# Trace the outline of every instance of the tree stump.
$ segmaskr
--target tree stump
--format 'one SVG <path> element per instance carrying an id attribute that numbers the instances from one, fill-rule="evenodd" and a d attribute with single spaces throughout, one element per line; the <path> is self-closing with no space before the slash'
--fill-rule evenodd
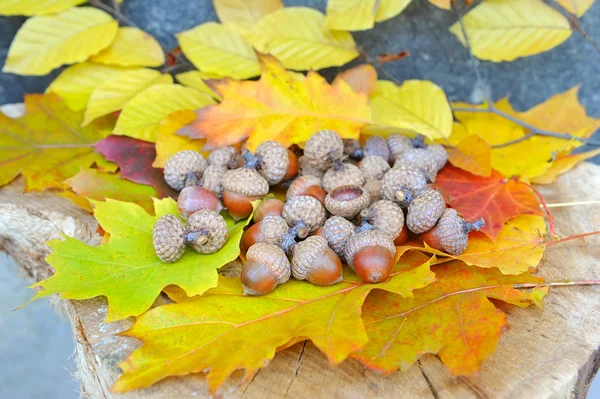
<path id="1" fill-rule="evenodd" d="M 270 365 L 256 373 L 249 382 L 241 383 L 242 372 L 235 373 L 219 391 L 219 396 L 230 398 L 328 397 L 431 398 L 585 398 L 589 386 L 600 365 L 600 287 L 554 287 L 544 301 L 545 310 L 504 306 L 512 329 L 503 336 L 496 352 L 485 363 L 477 379 L 453 378 L 435 356 L 426 355 L 408 371 L 385 376 L 366 370 L 356 361 L 350 360 L 332 369 L 312 343 L 300 343 L 276 355 Z M 73 328 L 82 397 L 131 399 L 208 397 L 208 391 L 202 374 L 168 378 L 147 389 L 121 395 L 110 392 L 110 387 L 121 372 L 116 365 L 141 344 L 138 340 L 114 335 L 131 327 L 133 319 L 105 324 L 106 302 L 103 298 L 81 301 L 60 300 L 59 305 L 65 307 Z M 44 260 L 50 250 L 43 242 L 66 234 L 92 245 L 99 244 L 100 238 L 96 232 L 97 225 L 93 217 L 67 200 L 49 193 L 23 193 L 23 182 L 18 180 L 0 190 L 0 249 L 6 251 L 37 281 L 52 274 L 52 269 Z M 600 278 L 600 238 L 592 236 L 548 247 L 539 268 L 539 274 L 549 280 Z M 600 199 L 600 167 L 585 162 L 553 184 L 539 188 L 548 203 Z M 600 229 L 600 213 L 597 205 L 556 208 L 552 209 L 557 225 L 557 233 L 566 236 Z"/>

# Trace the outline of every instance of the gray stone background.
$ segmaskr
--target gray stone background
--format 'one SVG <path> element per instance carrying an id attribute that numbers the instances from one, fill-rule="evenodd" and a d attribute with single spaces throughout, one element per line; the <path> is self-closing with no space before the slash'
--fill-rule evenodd
<path id="1" fill-rule="evenodd" d="M 576 85 L 582 85 L 580 99 L 590 115 L 600 118 L 600 53 L 578 33 L 552 51 L 506 63 L 477 62 L 485 83 L 483 87 L 479 87 L 468 54 L 448 29 L 457 19 L 456 14 L 438 9 L 424 0 L 413 0 L 412 4 L 398 17 L 376 25 L 374 30 L 353 33 L 357 44 L 371 56 L 408 50 L 411 55 L 403 60 L 385 65 L 385 69 L 398 80 L 413 79 L 428 79 L 441 86 L 451 100 L 480 101 L 483 93 L 488 93 L 495 100 L 508 95 L 517 110 L 524 110 Z M 0 358 L 12 360 L 0 362 L 0 398 L 76 398 L 77 385 L 69 373 L 74 368 L 71 357 L 72 348 L 69 325 L 50 309 L 47 302 L 35 303 L 18 312 L 9 312 L 30 297 L 26 282 L 19 278 L 16 265 L 5 256 L 0 256 Z M 126 16 L 155 37 L 168 49 L 177 46 L 174 34 L 217 18 L 210 0 L 125 0 L 121 9 Z M 0 105 L 22 101 L 25 94 L 42 92 L 57 74 L 58 70 L 45 77 L 26 77 L 9 74 L 0 74 Z M 12 39 L 25 18 L 21 17 L 0 17 L 0 65 L 3 65 Z M 583 30 L 595 40 L 600 41 L 600 2 L 597 2 L 581 20 Z M 286 6 L 309 6 L 324 11 L 326 0 L 283 0 Z M 600 383 L 596 381 L 588 397 L 600 399 Z M 330 78 L 337 72 L 336 67 L 323 72 Z M 598 132 L 594 138 L 600 139 Z"/>

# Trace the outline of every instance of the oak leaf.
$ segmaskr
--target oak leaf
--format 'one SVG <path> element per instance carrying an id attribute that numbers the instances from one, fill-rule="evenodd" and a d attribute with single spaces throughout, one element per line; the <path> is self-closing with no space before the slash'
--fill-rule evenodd
<path id="1" fill-rule="evenodd" d="M 152 229 L 159 218 L 167 214 L 177 214 L 177 204 L 173 199 L 154 200 L 155 217 L 147 213 L 139 205 L 107 199 L 106 203 L 92 200 L 95 211 L 94 215 L 103 229 L 111 235 L 108 244 L 91 247 L 80 241 L 67 237 L 63 240 L 56 240 L 46 243 L 53 251 L 45 260 L 57 271 L 54 275 L 33 285 L 40 288 L 32 300 L 59 293 L 62 298 L 75 299 L 86 299 L 105 295 L 109 305 L 106 320 L 108 322 L 139 315 L 148 310 L 163 288 L 172 284 L 177 285 L 186 291 L 188 295 L 198 295 L 217 285 L 217 269 L 238 257 L 241 234 L 249 219 L 236 223 L 226 215 L 229 231 L 229 239 L 222 249 L 212 255 L 201 255 L 189 249 L 175 265 L 161 262 L 154 252 L 152 241 Z"/>
<path id="2" fill-rule="evenodd" d="M 363 306 L 363 318 L 370 341 L 361 351 L 352 355 L 369 368 L 387 373 L 408 369 L 423 355 L 429 353 L 436 354 L 453 375 L 471 375 L 477 372 L 485 359 L 495 351 L 501 336 L 509 328 L 506 314 L 495 306 L 491 299 L 522 307 L 532 304 L 542 307 L 541 301 L 549 289 L 543 286 L 543 279 L 526 274 L 506 276 L 493 269 L 483 269 L 467 266 L 459 260 L 432 267 L 438 281 L 414 292 L 414 298 L 404 298 L 388 292 L 376 290 L 368 296 Z"/>
<path id="3" fill-rule="evenodd" d="M 177 111 L 171 114 L 161 122 L 158 131 L 156 141 L 156 157 L 152 165 L 155 168 L 164 168 L 169 158 L 179 151 L 190 150 L 201 152 L 206 140 L 190 140 L 189 138 L 175 134 L 180 129 L 196 119 L 196 113 L 188 109 L 183 111 Z M 202 154 L 206 156 L 209 154 Z"/>
<path id="4" fill-rule="evenodd" d="M 240 24 L 248 28 L 257 23 L 264 16 L 283 8 L 283 4 L 281 0 L 213 0 L 215 10 L 220 21 L 224 23 L 232 22 Z"/>
<path id="5" fill-rule="evenodd" d="M 158 67 L 164 64 L 165 60 L 165 56 L 162 47 L 155 38 L 138 28 L 134 27 L 120 27 L 114 40 L 109 46 L 90 58 L 90 62 L 112 65 L 150 67 Z"/>
<path id="6" fill-rule="evenodd" d="M 530 188 L 511 179 L 507 179 L 494 170 L 489 177 L 477 176 L 448 164 L 438 175 L 434 185 L 450 196 L 449 202 L 467 221 L 472 222 L 483 216 L 486 225 L 480 230 L 494 241 L 505 222 L 515 216 L 524 214 L 531 215 L 543 215 L 536 196 Z"/>
<path id="7" fill-rule="evenodd" d="M 358 66 L 348 69 L 337 75 L 334 80 L 333 85 L 338 80 L 343 80 L 350 85 L 351 88 L 356 92 L 364 93 L 370 95 L 375 90 L 377 81 L 377 70 L 371 65 L 367 64 L 363 64 Z"/>
<path id="8" fill-rule="evenodd" d="M 358 138 L 361 127 L 371 121 L 371 112 L 366 95 L 354 92 L 344 80 L 338 80 L 332 86 L 316 72 L 309 71 L 305 81 L 298 81 L 288 74 L 281 64 L 273 56 L 259 56 L 263 72 L 259 81 L 242 81 L 226 80 L 216 83 L 214 87 L 224 99 L 220 104 L 206 107 L 197 111 L 198 119 L 179 133 L 194 138 L 207 138 L 207 148 L 234 144 L 248 138 L 247 147 L 252 151 L 265 140 L 276 140 L 286 146 L 303 143 L 315 132 L 324 129 L 336 130 L 343 138 Z"/>
<path id="9" fill-rule="evenodd" d="M 114 117 L 102 118 L 85 127 L 80 127 L 84 112 L 71 111 L 58 96 L 53 94 L 41 95 L 36 94 L 25 96 L 25 115 L 14 120 L 0 113 L 0 158 L 2 160 L 0 170 L 0 185 L 5 185 L 21 173 L 25 179 L 26 191 L 38 191 L 48 188 L 67 188 L 63 181 L 78 173 L 81 167 L 88 167 L 95 163 L 105 165 L 104 157 L 94 151 L 93 146 L 108 135 L 114 125 Z"/>
<path id="10" fill-rule="evenodd" d="M 259 297 L 250 297 L 243 295 L 240 279 L 220 277 L 218 286 L 201 296 L 154 309 L 138 318 L 136 324 L 126 334 L 142 340 L 145 344 L 120 365 L 123 374 L 112 388 L 119 392 L 145 387 L 170 375 L 180 375 L 207 370 L 208 387 L 213 394 L 235 369 L 245 369 L 246 379 L 271 360 L 278 348 L 303 339 L 310 339 L 328 358 L 332 365 L 340 364 L 349 354 L 365 345 L 367 338 L 360 316 L 362 303 L 369 292 L 376 289 L 390 291 L 407 298 L 413 297 L 413 289 L 421 288 L 435 280 L 430 270 L 430 262 L 420 254 L 399 262 L 388 281 L 378 284 L 365 284 L 349 269 L 344 270 L 344 280 L 332 286 L 320 288 L 305 281 L 292 280 L 278 287 L 272 293 Z"/>

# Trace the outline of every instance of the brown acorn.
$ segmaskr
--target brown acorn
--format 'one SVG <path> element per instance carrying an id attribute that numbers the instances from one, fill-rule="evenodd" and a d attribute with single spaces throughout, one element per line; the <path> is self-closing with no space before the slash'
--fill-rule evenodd
<path id="1" fill-rule="evenodd" d="M 395 246 L 399 246 L 405 244 L 409 239 L 409 231 L 408 229 L 405 225 L 404 227 L 400 233 L 394 240 L 394 244 Z"/>
<path id="2" fill-rule="evenodd" d="M 291 183 L 287 191 L 286 196 L 286 200 L 290 201 L 289 200 L 294 197 L 302 195 L 307 195 L 317 199 L 322 203 L 324 203 L 326 193 L 322 187 L 320 178 L 312 175 L 305 175 L 297 178 Z"/>
<path id="3" fill-rule="evenodd" d="M 367 207 L 370 203 L 370 196 L 364 188 L 356 185 L 340 186 L 328 193 L 325 202 L 325 207 L 331 214 L 349 219 L 353 218 L 360 213 L 361 210 Z"/>
<path id="4" fill-rule="evenodd" d="M 302 176 L 314 176 L 319 178 L 320 180 L 324 174 L 325 170 L 319 169 L 309 165 L 305 156 L 301 156 L 298 158 L 298 162 L 299 174 Z"/>
<path id="5" fill-rule="evenodd" d="M 256 243 L 249 248 L 246 254 L 246 260 L 242 268 L 241 277 L 243 290 L 245 295 L 264 295 L 274 290 L 277 285 L 285 283 L 289 280 L 291 273 L 291 265 L 284 251 L 276 245 L 264 243 Z"/>
<path id="6" fill-rule="evenodd" d="M 325 210 L 322 204 L 315 198 L 308 196 L 296 196 L 286 202 L 283 209 L 282 216 L 286 221 L 290 227 L 298 229 L 297 237 L 304 238 L 322 226 L 326 218 Z"/>
<path id="7" fill-rule="evenodd" d="M 305 162 L 312 167 L 322 170 L 326 170 L 331 167 L 332 164 L 342 159 L 343 155 L 344 147 L 342 140 L 337 132 L 330 130 L 321 130 L 312 135 L 306 143 L 305 145 L 304 152 Z"/>
<path id="8" fill-rule="evenodd" d="M 421 171 L 410 166 L 404 165 L 400 165 L 389 170 L 382 178 L 382 189 L 381 193 L 383 198 L 397 203 L 402 207 L 407 207 L 414 198 L 424 192 L 427 187 L 427 183 L 426 179 Z"/>
<path id="9" fill-rule="evenodd" d="M 185 228 L 180 219 L 173 215 L 164 215 L 156 223 L 153 229 L 153 244 L 155 252 L 161 261 L 168 263 L 172 263 L 177 261 L 183 256 L 185 248 Z"/>
<path id="10" fill-rule="evenodd" d="M 394 160 L 403 152 L 409 149 L 412 149 L 413 147 L 411 140 L 407 137 L 399 134 L 393 134 L 387 137 L 387 142 L 390 152 L 390 158 Z"/>
<path id="11" fill-rule="evenodd" d="M 282 243 L 289 228 L 287 222 L 281 216 L 273 215 L 269 215 L 264 217 L 261 222 L 256 223 L 246 230 L 242 236 L 240 247 L 241 251 L 245 252 L 249 247 L 258 242 L 262 242 L 276 245 L 283 248 Z"/>
<path id="12" fill-rule="evenodd" d="M 389 162 L 390 157 L 390 149 L 386 140 L 380 136 L 370 136 L 366 141 L 363 148 L 363 152 L 365 157 L 370 156 L 378 156 Z"/>
<path id="13" fill-rule="evenodd" d="M 254 212 L 253 217 L 253 221 L 256 223 L 260 222 L 266 216 L 273 215 L 277 216 L 281 216 L 284 205 L 283 202 L 275 198 L 267 198 L 259 204 Z"/>
<path id="14" fill-rule="evenodd" d="M 456 210 L 449 208 L 445 210 L 434 228 L 421 235 L 422 240 L 431 247 L 442 251 L 452 255 L 460 255 L 466 250 L 468 243 L 468 236 L 471 231 L 479 231 L 485 224 L 485 220 L 481 218 L 472 223 L 467 222 Z"/>
<path id="15" fill-rule="evenodd" d="M 178 152 L 169 158 L 165 165 L 164 172 L 164 178 L 169 186 L 178 191 L 182 190 L 186 186 L 199 184 L 203 172 L 207 166 L 207 162 L 201 154 L 195 151 L 188 150 Z"/>
<path id="16" fill-rule="evenodd" d="M 258 146 L 254 155 L 257 159 L 258 164 L 257 169 L 261 175 L 265 178 L 270 185 L 276 184 L 282 181 L 287 172 L 289 165 L 289 157 L 287 149 L 279 143 L 275 141 L 265 141 Z"/>
<path id="17" fill-rule="evenodd" d="M 251 201 L 260 199 L 269 193 L 269 186 L 267 182 L 256 170 L 244 167 L 232 170 L 228 170 L 223 177 L 223 201 L 230 214 L 236 221 L 247 217 L 251 214 L 253 209 Z"/>
<path id="18" fill-rule="evenodd" d="M 423 233 L 433 228 L 446 208 L 443 196 L 436 190 L 429 189 L 422 194 L 416 197 L 408 207 L 407 216 L 407 226 L 409 230 L 416 234 Z"/>
<path id="19" fill-rule="evenodd" d="M 211 254 L 217 252 L 224 246 L 228 239 L 228 228 L 223 217 L 213 210 L 204 209 L 196 212 L 190 215 L 186 229 L 185 240 L 194 250 L 202 254 Z"/>
<path id="20" fill-rule="evenodd" d="M 209 165 L 203 172 L 202 177 L 200 184 L 204 188 L 211 191 L 217 195 L 218 197 L 222 197 L 223 189 L 222 181 L 227 169 L 220 166 Z"/>
<path id="21" fill-rule="evenodd" d="M 385 232 L 394 240 L 400 235 L 404 227 L 404 214 L 400 206 L 393 202 L 388 200 L 381 200 L 373 203 L 367 208 L 363 209 L 360 214 L 360 218 L 361 222 L 367 222 L 372 225 L 374 229 Z"/>
<path id="22" fill-rule="evenodd" d="M 188 186 L 181 191 L 178 198 L 177 203 L 179 214 L 186 220 L 188 220 L 189 216 L 195 212 L 204 209 L 209 209 L 219 213 L 223 208 L 217 196 L 213 192 L 206 189 L 206 188 L 194 186 Z"/>
<path id="23" fill-rule="evenodd" d="M 328 246 L 327 242 L 324 238 L 317 236 L 310 236 L 293 247 L 291 264 L 292 274 L 297 280 L 306 280 L 313 284 L 321 286 L 328 286 L 336 283 L 342 281 L 342 264 L 340 259 L 332 249 Z"/>
<path id="24" fill-rule="evenodd" d="M 329 192 L 340 186 L 353 185 L 363 186 L 365 180 L 359 167 L 349 163 L 337 162 L 334 166 L 326 171 L 322 179 L 322 186 L 325 191 Z"/>
<path id="25" fill-rule="evenodd" d="M 433 155 L 425 149 L 417 148 L 413 148 L 404 151 L 396 157 L 395 167 L 402 165 L 408 165 L 422 171 L 429 182 L 434 182 L 437 175 L 438 168 L 437 167 L 437 162 Z"/>
<path id="26" fill-rule="evenodd" d="M 290 180 L 298 174 L 299 165 L 297 156 L 289 149 L 287 150 L 288 156 L 288 167 L 282 181 L 286 181 Z"/>
<path id="27" fill-rule="evenodd" d="M 390 170 L 390 166 L 387 161 L 383 158 L 378 156 L 366 156 L 360 161 L 359 168 L 365 180 L 380 180 L 387 171 Z"/>
<path id="28" fill-rule="evenodd" d="M 374 202 L 382 199 L 381 191 L 382 185 L 382 181 L 380 180 L 368 180 L 363 186 L 364 189 L 369 193 L 370 197 L 370 202 L 372 203 Z"/>
<path id="29" fill-rule="evenodd" d="M 229 146 L 217 148 L 211 151 L 207 158 L 209 165 L 222 168 L 233 168 L 237 167 L 237 161 L 239 157 L 238 151 L 235 147 Z"/>
<path id="30" fill-rule="evenodd" d="M 355 232 L 356 226 L 346 219 L 340 216 L 331 216 L 325 223 L 323 227 L 323 237 L 326 239 L 329 246 L 341 259 L 344 259 L 344 250 L 349 239 Z"/>
<path id="31" fill-rule="evenodd" d="M 394 261 L 396 250 L 392 239 L 386 233 L 376 230 L 365 230 L 355 234 L 349 239 L 345 249 L 345 258 L 349 267 L 356 272 L 363 281 L 369 283 L 378 283 L 387 279 L 391 273 L 395 265 Z"/>

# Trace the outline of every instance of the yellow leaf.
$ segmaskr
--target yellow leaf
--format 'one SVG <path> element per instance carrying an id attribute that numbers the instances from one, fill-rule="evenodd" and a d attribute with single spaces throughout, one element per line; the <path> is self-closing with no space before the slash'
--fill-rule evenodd
<path id="1" fill-rule="evenodd" d="M 137 66 L 158 67 L 165 63 L 165 57 L 162 48 L 155 38 L 140 29 L 133 27 L 121 27 L 118 31 L 116 37 L 110 46 L 90 58 L 92 62 L 110 65 L 131 66 Z"/>
<path id="2" fill-rule="evenodd" d="M 340 30 L 351 31 L 371 29 L 374 25 L 376 6 L 376 0 L 328 0 L 326 11 L 325 28 L 335 30 Z"/>
<path id="3" fill-rule="evenodd" d="M 266 16 L 255 25 L 250 33 L 249 40 L 259 52 L 273 55 L 281 61 L 286 68 L 297 70 L 320 69 L 328 67 L 344 65 L 359 55 L 354 40 L 348 32 L 327 30 L 324 26 L 325 16 L 317 10 L 301 7 L 288 7 L 280 10 Z"/>
<path id="4" fill-rule="evenodd" d="M 450 163 L 457 167 L 467 171 L 473 174 L 486 177 L 491 175 L 491 158 L 489 145 L 477 135 L 470 135 L 461 140 L 455 148 L 448 149 L 448 159 Z"/>
<path id="5" fill-rule="evenodd" d="M 177 38 L 183 52 L 186 56 L 196 67 L 204 72 L 218 74 L 239 79 L 246 79 L 260 74 L 260 67 L 252 46 L 245 40 L 239 27 L 234 24 L 221 24 L 213 22 L 209 22 L 177 34 Z"/>
<path id="6" fill-rule="evenodd" d="M 224 77 L 220 74 L 208 73 L 200 71 L 188 71 L 176 75 L 176 79 L 182 84 L 193 88 L 205 94 L 207 94 L 216 100 L 220 100 L 221 98 L 219 94 L 214 91 L 206 84 L 206 80 L 218 80 Z"/>
<path id="7" fill-rule="evenodd" d="M 226 23 L 231 22 L 240 24 L 248 28 L 255 24 L 264 16 L 283 8 L 282 0 L 214 0 L 213 4 L 218 17 L 221 22 Z"/>
<path id="8" fill-rule="evenodd" d="M 196 113 L 190 110 L 183 110 L 174 112 L 161 121 L 156 138 L 156 158 L 152 165 L 155 168 L 164 168 L 168 159 L 177 152 L 185 150 L 192 150 L 200 152 L 206 140 L 190 140 L 189 138 L 175 134 L 178 130 L 196 119 Z"/>
<path id="9" fill-rule="evenodd" d="M 593 4 L 595 0 L 554 0 L 567 10 L 572 13 L 580 17 L 584 15 Z"/>
<path id="10" fill-rule="evenodd" d="M 410 4 L 411 0 L 380 0 L 375 16 L 375 22 L 381 22 L 392 18 L 399 14 Z"/>
<path id="11" fill-rule="evenodd" d="M 125 106 L 127 102 L 137 94 L 148 87 L 158 84 L 169 84 L 173 82 L 171 75 L 167 74 L 162 74 L 157 71 L 149 69 L 134 69 L 136 70 L 126 71 L 116 76 L 105 81 L 96 87 L 92 93 L 87 106 L 84 119 L 82 125 L 86 125 L 95 119 L 99 117 L 121 109 Z"/>
<path id="12" fill-rule="evenodd" d="M 450 10 L 451 6 L 451 0 L 429 0 L 430 3 L 438 7 L 443 9 Z"/>
<path id="13" fill-rule="evenodd" d="M 89 7 L 75 7 L 51 16 L 36 16 L 27 20 L 18 31 L 10 47 L 3 72 L 24 75 L 45 75 L 61 65 L 85 61 L 90 56 L 99 52 L 111 43 L 117 32 L 118 24 L 110 15 L 98 9 Z"/>
<path id="14" fill-rule="evenodd" d="M 487 0 L 474 8 L 463 17 L 464 26 L 474 55 L 481 59 L 497 62 L 504 61 L 511 61 L 517 58 L 536 54 L 547 51 L 557 46 L 570 37 L 571 33 L 569 21 L 557 11 L 540 0 Z M 458 21 L 449 30 L 466 46 L 466 41 Z"/>
<path id="15" fill-rule="evenodd" d="M 580 163 L 590 158 L 600 155 L 600 149 L 587 152 L 565 156 L 557 158 L 547 170 L 541 175 L 531 179 L 531 182 L 537 184 L 550 184 L 556 181 L 559 175 L 567 172 L 572 169 Z"/>
<path id="16" fill-rule="evenodd" d="M 3 0 L 0 4 L 0 15 L 12 16 L 13 15 L 22 15 L 29 16 L 56 13 L 86 2 L 86 0 Z"/>
<path id="17" fill-rule="evenodd" d="M 197 90 L 179 85 L 173 85 L 161 84 L 152 86 L 139 93 L 126 104 L 121 113 L 118 120 L 113 134 L 120 135 L 125 135 L 142 140 L 152 142 L 156 142 L 156 135 L 161 121 L 174 111 L 183 110 L 195 110 L 215 102 L 208 96 L 197 91 Z"/>
<path id="18" fill-rule="evenodd" d="M 74 65 L 64 70 L 49 86 L 45 92 L 58 94 L 71 109 L 77 111 L 85 109 L 92 93 L 100 84 L 128 70 L 124 68 L 107 66 L 89 63 L 83 63 Z"/>
<path id="19" fill-rule="evenodd" d="M 373 111 L 373 119 L 376 124 L 414 131 L 433 139 L 449 137 L 452 130 L 452 112 L 445 94 L 441 88 L 429 81 L 413 80 L 405 81 L 401 86 L 397 86 L 393 82 L 380 80 L 377 84 L 374 92 L 371 97 L 371 104 Z"/>

